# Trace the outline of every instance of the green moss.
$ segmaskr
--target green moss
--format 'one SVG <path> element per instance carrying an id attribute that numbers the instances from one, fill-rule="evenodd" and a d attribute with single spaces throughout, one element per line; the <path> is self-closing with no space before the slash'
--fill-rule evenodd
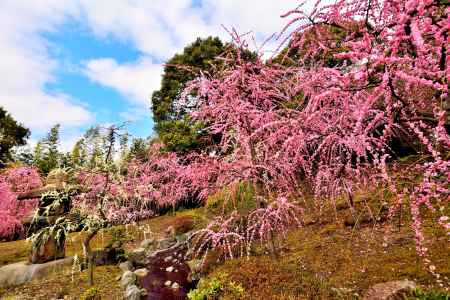
<path id="1" fill-rule="evenodd" d="M 243 296 L 245 291 L 241 284 L 235 282 L 230 280 L 228 273 L 217 273 L 214 277 L 200 280 L 197 288 L 189 292 L 188 297 L 191 300 L 201 300 L 223 298 L 227 298 L 238 299 Z"/>
<path id="2" fill-rule="evenodd" d="M 444 291 L 438 290 L 431 290 L 425 291 L 421 289 L 415 289 L 411 294 L 407 296 L 405 300 L 450 300 L 450 293 Z"/>
<path id="3" fill-rule="evenodd" d="M 435 278 L 426 271 L 416 253 L 414 236 L 409 227 L 410 218 L 405 216 L 404 220 L 405 224 L 399 228 L 397 224 L 379 223 L 375 226 L 371 224 L 356 229 L 343 227 L 341 221 L 346 212 L 340 211 L 337 217 L 332 213 L 323 212 L 320 221 L 306 227 L 293 230 L 289 233 L 285 242 L 281 246 L 281 254 L 279 259 L 273 259 L 266 255 L 231 260 L 218 267 L 209 274 L 208 279 L 216 276 L 217 272 L 229 274 L 230 280 L 241 283 L 246 292 L 242 299 L 349 299 L 361 297 L 368 288 L 377 283 L 395 280 L 410 279 L 424 286 L 436 286 Z M 431 227 L 434 217 L 429 216 L 424 223 L 428 239 L 429 257 L 442 276 L 450 277 L 450 252 L 441 250 L 448 246 L 444 231 Z"/>
<path id="4" fill-rule="evenodd" d="M 93 287 L 88 289 L 81 295 L 80 299 L 83 300 L 101 300 L 101 289 L 100 291 L 97 287 Z"/>
<path id="5" fill-rule="evenodd" d="M 29 255 L 30 247 L 30 243 L 25 240 L 18 240 L 20 241 L 6 242 L 0 243 L 0 266 L 1 266 L 21 261 L 27 260 Z"/>

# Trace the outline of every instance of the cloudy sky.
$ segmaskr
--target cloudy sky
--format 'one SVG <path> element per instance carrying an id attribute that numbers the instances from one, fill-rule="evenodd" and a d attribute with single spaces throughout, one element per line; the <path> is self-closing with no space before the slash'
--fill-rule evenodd
<path id="1" fill-rule="evenodd" d="M 154 132 L 150 109 L 150 96 L 153 90 L 159 88 L 163 62 L 198 37 L 219 36 L 226 42 L 231 39 L 221 26 L 235 27 L 238 32 L 244 33 L 250 31 L 258 42 L 281 30 L 286 21 L 279 16 L 297 6 L 298 0 L 73 0 L 0 0 L 0 75 L 0 105 L 6 108 L 14 117 L 32 130 L 32 140 L 36 140 L 43 136 L 53 124 L 62 124 L 63 147 L 68 147 L 91 125 L 117 123 L 131 119 L 130 131 L 137 136 L 149 136 Z M 275 47 L 273 42 L 266 50 Z"/>

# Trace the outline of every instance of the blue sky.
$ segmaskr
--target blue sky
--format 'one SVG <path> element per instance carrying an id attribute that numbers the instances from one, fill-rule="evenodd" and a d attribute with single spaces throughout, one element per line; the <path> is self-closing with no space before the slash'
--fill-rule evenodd
<path id="1" fill-rule="evenodd" d="M 251 31 L 258 41 L 280 31 L 287 21 L 278 16 L 297 6 L 299 1 L 293 0 L 265 0 L 251 1 L 229 0 L 94 0 L 1 0 L 0 5 L 0 72 L 5 78 L 0 83 L 0 105 L 5 107 L 13 116 L 32 130 L 30 145 L 46 134 L 50 127 L 57 123 L 61 124 L 62 148 L 68 150 L 87 128 L 96 124 L 121 123 L 130 119 L 129 131 L 136 136 L 145 137 L 153 134 L 150 94 L 159 87 L 163 63 L 169 58 L 198 37 L 218 36 L 227 41 L 231 40 L 221 26 L 234 27 L 241 33 Z M 265 50 L 275 49 L 277 44 L 274 40 Z"/>

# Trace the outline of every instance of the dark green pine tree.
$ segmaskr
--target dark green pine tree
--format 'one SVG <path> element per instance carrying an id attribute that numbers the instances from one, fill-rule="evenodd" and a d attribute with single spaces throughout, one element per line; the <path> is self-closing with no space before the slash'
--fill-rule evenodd
<path id="1" fill-rule="evenodd" d="M 4 108 L 0 107 L 0 167 L 4 166 L 8 162 L 12 160 L 11 149 L 17 146 L 21 146 L 25 145 L 30 134 L 30 131 L 21 124 L 16 121 L 12 117 Z"/>
<path id="2" fill-rule="evenodd" d="M 216 57 L 224 53 L 226 47 L 218 37 L 209 37 L 205 39 L 199 38 L 193 43 L 184 48 L 183 52 L 174 56 L 166 62 L 160 90 L 155 91 L 152 96 L 152 108 L 155 124 L 156 131 L 168 150 L 173 151 L 182 152 L 187 151 L 201 147 L 207 137 L 204 131 L 201 124 L 194 123 L 189 119 L 188 114 L 193 107 L 185 104 L 180 106 L 180 96 L 187 83 L 197 77 L 201 71 L 207 73 L 211 73 L 217 65 Z M 192 95 L 193 101 L 195 105 L 195 95 Z"/>

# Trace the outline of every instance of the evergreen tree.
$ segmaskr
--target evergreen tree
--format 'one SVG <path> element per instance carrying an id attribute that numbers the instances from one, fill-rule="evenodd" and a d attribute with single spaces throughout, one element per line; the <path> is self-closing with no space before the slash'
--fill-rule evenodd
<path id="1" fill-rule="evenodd" d="M 49 132 L 46 137 L 38 142 L 34 150 L 34 162 L 35 166 L 39 168 L 44 174 L 48 174 L 52 170 L 56 168 L 60 167 L 61 159 L 61 155 L 58 149 L 60 136 L 59 135 L 60 127 L 59 123 L 51 128 Z"/>
<path id="2" fill-rule="evenodd" d="M 77 141 L 74 146 L 71 153 L 71 160 L 74 166 L 75 167 L 84 165 L 86 160 L 85 153 L 84 149 L 83 148 L 84 141 L 85 140 L 81 139 Z"/>
<path id="3" fill-rule="evenodd" d="M 169 150 L 180 151 L 187 151 L 199 147 L 202 143 L 201 139 L 205 134 L 202 128 L 201 124 L 193 124 L 187 115 L 190 111 L 192 107 L 188 104 L 179 104 L 181 94 L 188 82 L 192 80 L 202 72 L 206 73 L 214 71 L 214 58 L 224 53 L 226 47 L 218 37 L 209 37 L 205 39 L 198 38 L 194 43 L 184 48 L 183 52 L 174 56 L 167 61 L 162 79 L 160 90 L 154 92 L 152 96 L 152 108 L 155 124 L 155 128 L 161 139 Z"/>
<path id="4" fill-rule="evenodd" d="M 149 148 L 149 141 L 143 138 L 134 138 L 132 141 L 130 148 L 130 152 L 129 157 L 143 161 L 147 160 Z"/>
<path id="5" fill-rule="evenodd" d="M 100 131 L 100 126 L 96 125 L 88 129 L 84 135 L 83 140 L 83 147 L 85 152 L 87 163 L 87 168 L 94 168 L 102 164 L 103 158 L 103 154 L 101 149 L 103 142 L 103 138 Z"/>
<path id="6" fill-rule="evenodd" d="M 28 166 L 32 166 L 34 161 L 34 158 L 32 150 L 29 146 L 24 146 L 26 147 L 21 147 L 14 151 L 13 156 L 14 161 L 16 161 Z"/>
<path id="7" fill-rule="evenodd" d="M 0 109 L 0 168 L 7 162 L 12 161 L 11 149 L 16 146 L 21 146 L 26 144 L 26 139 L 30 136 L 30 131 L 22 125 L 13 119 L 11 115 L 6 112 L 1 106 Z"/>

